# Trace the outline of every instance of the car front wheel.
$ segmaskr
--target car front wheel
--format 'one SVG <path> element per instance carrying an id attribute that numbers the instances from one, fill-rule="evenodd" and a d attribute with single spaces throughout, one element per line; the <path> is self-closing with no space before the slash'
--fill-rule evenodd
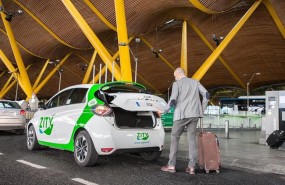
<path id="1" fill-rule="evenodd" d="M 144 152 L 140 153 L 140 155 L 144 160 L 149 161 L 157 160 L 161 155 L 162 151 L 153 151 L 151 152 Z"/>
<path id="2" fill-rule="evenodd" d="M 75 140 L 74 156 L 76 163 L 80 166 L 84 166 L 82 167 L 89 166 L 93 166 L 96 162 L 98 158 L 98 154 L 95 149 L 94 145 L 90 136 L 87 132 L 88 131 L 82 130 L 84 131 L 80 131 Z"/>
<path id="3" fill-rule="evenodd" d="M 38 142 L 35 130 L 33 125 L 32 125 L 28 128 L 27 137 L 27 148 L 30 150 L 36 150 L 40 148 L 40 146 Z"/>

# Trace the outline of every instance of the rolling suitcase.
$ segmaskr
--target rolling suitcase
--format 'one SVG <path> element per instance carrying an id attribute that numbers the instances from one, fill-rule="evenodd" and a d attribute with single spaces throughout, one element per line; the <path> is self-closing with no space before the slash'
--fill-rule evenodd
<path id="1" fill-rule="evenodd" d="M 221 161 L 220 158 L 220 152 L 218 139 L 216 135 L 214 133 L 206 131 L 203 130 L 203 121 L 201 117 L 200 120 L 200 126 L 202 129 L 202 130 L 198 135 L 198 146 L 199 166 L 200 168 L 205 170 L 207 174 L 211 170 L 215 170 L 217 174 L 218 173 L 220 172 Z"/>
<path id="2" fill-rule="evenodd" d="M 277 149 L 284 143 L 285 139 L 285 131 L 277 130 L 274 131 L 274 132 L 270 134 L 266 141 L 269 146 L 271 147 L 269 148 L 276 149 Z"/>

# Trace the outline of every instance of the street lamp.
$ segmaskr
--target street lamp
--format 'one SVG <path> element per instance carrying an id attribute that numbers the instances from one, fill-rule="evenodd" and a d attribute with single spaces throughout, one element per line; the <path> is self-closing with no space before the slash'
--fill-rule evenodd
<path id="1" fill-rule="evenodd" d="M 59 77 L 59 86 L 58 93 L 61 89 L 61 83 L 62 77 L 62 73 L 64 70 L 63 69 L 59 69 L 58 71 Z"/>
<path id="2" fill-rule="evenodd" d="M 247 83 L 247 113 L 249 110 L 249 87 L 250 83 L 255 75 L 257 76 L 262 74 L 258 72 L 256 74 L 255 72 Z"/>

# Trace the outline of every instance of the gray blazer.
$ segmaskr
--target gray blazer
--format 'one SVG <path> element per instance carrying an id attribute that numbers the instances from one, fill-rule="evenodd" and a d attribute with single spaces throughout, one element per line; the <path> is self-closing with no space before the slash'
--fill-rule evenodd
<path id="1" fill-rule="evenodd" d="M 181 79 L 174 82 L 172 88 L 172 92 L 168 105 L 175 103 L 174 115 L 173 119 L 174 121 L 184 119 L 182 118 L 199 117 L 203 117 L 203 112 L 207 107 L 207 106 L 209 99 L 209 94 L 207 90 L 201 85 L 199 81 L 186 77 L 181 78 Z M 202 104 L 201 106 L 201 102 L 199 94 L 201 94 L 203 98 L 202 100 Z"/>

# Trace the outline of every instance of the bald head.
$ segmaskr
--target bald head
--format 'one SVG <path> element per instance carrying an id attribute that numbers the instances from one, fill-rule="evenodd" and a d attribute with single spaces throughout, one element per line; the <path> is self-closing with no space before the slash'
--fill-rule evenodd
<path id="1" fill-rule="evenodd" d="M 182 78 L 183 77 L 185 77 L 185 73 L 183 69 L 181 68 L 177 68 L 174 72 L 174 76 L 176 80 L 178 80 Z"/>

